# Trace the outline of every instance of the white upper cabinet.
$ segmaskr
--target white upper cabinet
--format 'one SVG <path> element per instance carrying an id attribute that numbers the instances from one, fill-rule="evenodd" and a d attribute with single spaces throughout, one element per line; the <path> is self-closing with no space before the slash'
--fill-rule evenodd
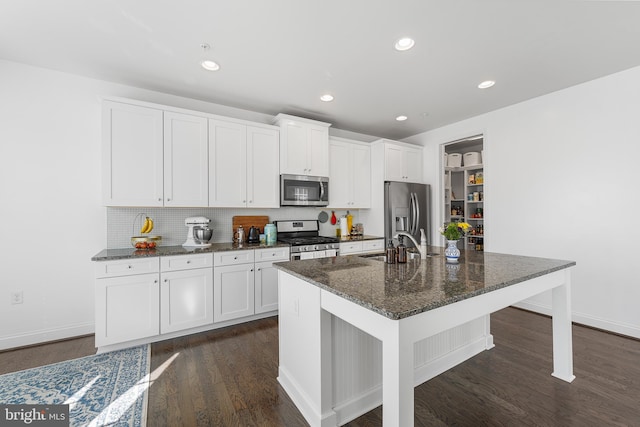
<path id="1" fill-rule="evenodd" d="M 279 208 L 279 129 L 275 126 L 127 99 L 114 98 L 103 101 L 103 153 L 103 203 L 107 206 L 195 207 L 240 207 Z M 328 154 L 320 150 L 308 154 L 308 158 L 327 160 Z M 320 139 L 315 133 L 310 133 L 312 141 Z"/>
<path id="2" fill-rule="evenodd" d="M 247 207 L 260 208 L 278 208 L 280 203 L 279 196 L 279 130 L 252 126 L 247 126 Z"/>
<path id="3" fill-rule="evenodd" d="M 164 112 L 164 206 L 180 207 L 206 207 L 208 203 L 208 194 L 207 121 L 206 117 L 169 112 Z"/>
<path id="4" fill-rule="evenodd" d="M 329 191 L 330 208 L 371 208 L 371 150 L 368 144 L 353 142 L 331 137 L 329 147 L 330 158 Z"/>
<path id="5" fill-rule="evenodd" d="M 423 181 L 422 160 L 422 151 L 421 147 L 411 147 L 406 144 L 402 145 L 384 142 L 385 180 L 394 181 L 400 181 L 421 183 Z"/>
<path id="6" fill-rule="evenodd" d="M 164 193 L 163 188 L 163 110 L 108 101 L 104 101 L 102 126 L 103 146 L 102 158 L 103 162 L 103 203 L 108 206 L 163 206 Z"/>
<path id="7" fill-rule="evenodd" d="M 330 124 L 283 114 L 276 115 L 275 123 L 280 127 L 280 173 L 285 174 L 319 176 L 329 176 L 328 129 Z"/>
<path id="8" fill-rule="evenodd" d="M 279 207 L 279 174 L 278 161 L 279 133 L 277 129 L 269 127 L 248 126 L 243 124 L 210 119 L 209 124 L 209 205 L 216 207 L 241 207 L 272 208 Z"/>
<path id="9" fill-rule="evenodd" d="M 246 191 L 246 159 L 247 155 L 246 134 L 246 125 L 209 119 L 209 205 L 216 207 L 245 207 L 247 202 Z"/>

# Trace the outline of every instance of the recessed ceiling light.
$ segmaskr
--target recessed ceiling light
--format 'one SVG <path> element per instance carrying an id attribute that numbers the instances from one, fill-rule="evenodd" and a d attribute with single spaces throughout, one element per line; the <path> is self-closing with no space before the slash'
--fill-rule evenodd
<path id="1" fill-rule="evenodd" d="M 325 94 L 320 97 L 321 101 L 326 102 L 330 102 L 334 100 L 334 97 L 330 94 Z"/>
<path id="2" fill-rule="evenodd" d="M 394 46 L 396 50 L 401 51 L 405 51 L 410 49 L 415 45 L 415 41 L 412 38 L 406 37 L 397 40 Z"/>
<path id="3" fill-rule="evenodd" d="M 483 89 L 489 88 L 493 86 L 495 83 L 495 81 L 489 80 L 481 82 L 478 86 L 478 88 Z"/>
<path id="4" fill-rule="evenodd" d="M 396 120 L 399 121 L 405 121 L 409 118 L 408 117 L 404 115 L 400 115 L 396 117 Z"/>
<path id="5" fill-rule="evenodd" d="M 216 71 L 220 69 L 220 65 L 214 61 L 212 60 L 205 60 L 201 62 L 201 66 L 206 70 L 211 71 Z"/>

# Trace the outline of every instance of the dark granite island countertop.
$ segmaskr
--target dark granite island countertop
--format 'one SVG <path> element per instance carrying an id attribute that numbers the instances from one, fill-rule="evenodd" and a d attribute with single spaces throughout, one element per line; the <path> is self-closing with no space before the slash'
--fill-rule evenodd
<path id="1" fill-rule="evenodd" d="M 570 261 L 484 252 L 462 251 L 461 261 L 456 264 L 447 263 L 443 254 L 420 260 L 411 260 L 405 264 L 387 264 L 383 261 L 355 255 L 299 261 L 282 262 L 275 264 L 276 267 L 308 282 L 391 319 L 395 320 L 404 318 L 515 284 L 573 266 L 576 262 Z M 430 252 L 442 252 L 444 248 L 430 247 Z"/>
<path id="2" fill-rule="evenodd" d="M 448 264 L 443 254 L 403 264 L 388 264 L 374 258 L 349 256 L 277 263 L 279 282 L 279 382 L 310 425 L 337 426 L 357 417 L 382 403 L 383 426 L 409 427 L 414 425 L 414 387 L 480 353 L 495 347 L 489 326 L 491 313 L 546 291 L 551 291 L 552 307 L 553 376 L 567 382 L 573 381 L 571 314 L 571 271 L 576 262 L 551 259 L 482 252 L 463 252 L 459 264 Z M 443 248 L 429 248 L 440 253 Z"/>

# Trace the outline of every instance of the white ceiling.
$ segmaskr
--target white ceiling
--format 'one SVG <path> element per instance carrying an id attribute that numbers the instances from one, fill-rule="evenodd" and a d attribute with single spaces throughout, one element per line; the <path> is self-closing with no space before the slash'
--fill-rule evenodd
<path id="1" fill-rule="evenodd" d="M 335 128 L 394 139 L 400 139 L 456 121 L 640 65 L 640 2 L 631 1 L 419 0 L 59 0 L 0 0 L 0 58 L 274 115 L 282 112 L 330 122 Z M 219 72 L 206 72 L 198 65 L 205 55 L 200 46 L 204 42 L 212 46 L 205 54 L 221 64 Z M 417 41 L 414 49 L 399 53 L 392 48 L 396 38 L 409 35 Z M 497 82 L 493 89 L 479 90 L 477 84 L 488 78 Z M 336 97 L 332 103 L 321 103 L 319 95 L 328 92 Z M 394 121 L 399 113 L 410 117 L 403 123 Z"/>

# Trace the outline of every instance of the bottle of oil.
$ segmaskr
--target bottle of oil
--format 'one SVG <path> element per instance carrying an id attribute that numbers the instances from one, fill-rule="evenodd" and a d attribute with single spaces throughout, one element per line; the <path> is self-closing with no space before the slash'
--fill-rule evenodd
<path id="1" fill-rule="evenodd" d="M 403 242 L 403 236 L 401 235 L 402 236 L 398 236 L 399 242 L 397 249 L 397 262 L 400 263 L 406 263 L 407 261 L 407 249 Z"/>

